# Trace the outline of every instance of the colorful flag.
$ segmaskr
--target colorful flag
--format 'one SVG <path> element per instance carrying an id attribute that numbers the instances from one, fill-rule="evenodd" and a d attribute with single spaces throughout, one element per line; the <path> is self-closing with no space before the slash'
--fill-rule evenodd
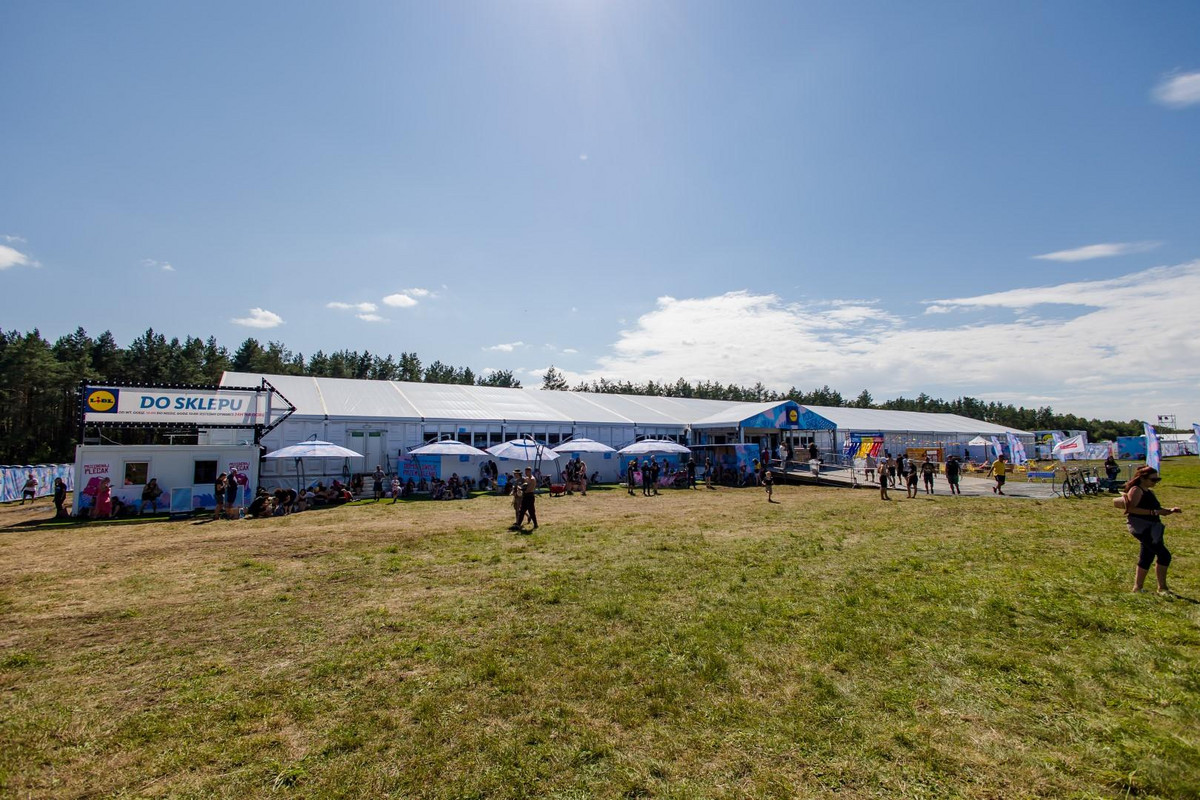
<path id="1" fill-rule="evenodd" d="M 1193 423 L 1192 425 L 1197 446 L 1196 451 L 1199 456 L 1200 454 L 1200 423 Z"/>
<path id="2" fill-rule="evenodd" d="M 1146 464 L 1150 466 L 1157 471 L 1160 471 L 1160 444 L 1154 427 L 1148 423 L 1143 422 L 1146 441 Z"/>
<path id="3" fill-rule="evenodd" d="M 1064 460 L 1069 455 L 1086 454 L 1087 445 L 1083 433 L 1063 440 L 1060 436 L 1058 442 L 1053 448 L 1052 452 L 1058 455 L 1060 460 Z"/>
<path id="4" fill-rule="evenodd" d="M 1059 432 L 1055 431 L 1051 433 L 1054 444 L 1052 450 L 1052 454 L 1056 454 L 1061 463 L 1066 461 L 1066 455 L 1060 451 L 1060 447 L 1064 440 L 1064 437 Z"/>
<path id="5" fill-rule="evenodd" d="M 997 458 L 1003 455 L 1003 448 L 999 440 L 996 436 L 991 436 L 990 439 L 995 458 Z"/>
<path id="6" fill-rule="evenodd" d="M 1027 460 L 1025 451 L 1023 445 L 1017 437 L 1011 433 L 1007 433 L 1007 441 L 1012 459 L 1013 465 L 1021 465 L 1025 464 Z"/>

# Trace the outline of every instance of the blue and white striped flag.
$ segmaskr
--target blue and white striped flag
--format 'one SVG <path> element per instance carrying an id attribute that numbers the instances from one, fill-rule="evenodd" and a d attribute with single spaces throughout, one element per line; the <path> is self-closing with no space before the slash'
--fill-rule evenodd
<path id="1" fill-rule="evenodd" d="M 1146 464 L 1150 466 L 1157 471 L 1161 471 L 1160 466 L 1160 444 L 1154 427 L 1147 422 L 1143 422 L 1146 441 Z"/>

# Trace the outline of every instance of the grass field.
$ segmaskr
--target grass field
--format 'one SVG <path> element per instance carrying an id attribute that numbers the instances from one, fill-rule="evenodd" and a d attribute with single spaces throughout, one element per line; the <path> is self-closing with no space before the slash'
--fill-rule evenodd
<path id="1" fill-rule="evenodd" d="M 938 496 L 883 503 L 873 491 L 779 487 L 774 506 L 757 490 L 675 491 L 650 500 L 613 490 L 540 501 L 537 534 L 513 535 L 507 499 L 355 506 L 266 521 L 100 525 L 54 530 L 4 528 L 0 540 L 0 793 L 14 797 L 226 797 L 615 798 L 872 797 L 1200 797 L 1200 460 L 1168 461 L 1159 495 L 1189 512 L 1167 521 L 1175 598 L 1129 593 L 1137 547 L 1107 498 L 1038 501 Z"/>

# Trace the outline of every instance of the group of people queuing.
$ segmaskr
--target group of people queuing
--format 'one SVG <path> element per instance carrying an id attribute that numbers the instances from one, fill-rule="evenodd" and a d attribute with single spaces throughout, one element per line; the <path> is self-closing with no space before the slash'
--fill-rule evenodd
<path id="1" fill-rule="evenodd" d="M 881 459 L 869 454 L 865 459 L 864 476 L 868 482 L 878 481 L 881 499 L 890 500 L 888 488 L 897 489 L 903 482 L 907 499 L 917 498 L 923 484 L 925 494 L 935 495 L 935 478 L 942 470 L 939 464 L 928 453 L 921 462 L 902 453 L 894 458 L 889 451 L 885 450 Z M 960 483 L 962 465 L 957 456 L 950 456 L 945 463 L 944 473 L 951 494 L 961 494 Z"/>

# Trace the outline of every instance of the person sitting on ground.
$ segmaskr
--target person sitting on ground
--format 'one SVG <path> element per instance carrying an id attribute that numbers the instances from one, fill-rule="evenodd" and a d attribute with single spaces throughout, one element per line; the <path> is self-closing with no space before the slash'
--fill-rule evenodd
<path id="1" fill-rule="evenodd" d="M 1120 465 L 1110 452 L 1104 463 L 1104 468 L 1107 479 L 1111 482 L 1116 481 L 1120 473 Z"/>
<path id="2" fill-rule="evenodd" d="M 256 518 L 273 516 L 274 512 L 274 504 L 271 495 L 269 495 L 265 488 L 259 487 L 254 498 L 251 502 L 247 509 L 246 516 Z"/>
<path id="3" fill-rule="evenodd" d="M 351 493 L 356 497 L 361 497 L 364 486 L 364 479 L 362 473 L 354 473 L 351 479 L 350 486 Z"/>
<path id="4" fill-rule="evenodd" d="M 111 502 L 112 507 L 111 518 L 130 516 L 132 512 L 131 506 L 118 496 L 114 495 Z"/>
<path id="5" fill-rule="evenodd" d="M 153 513 L 158 513 L 158 499 L 163 493 L 162 489 L 158 486 L 156 478 L 150 478 L 148 482 L 143 489 L 141 496 L 142 505 L 140 513 L 144 513 L 147 505 L 151 506 Z"/>
<path id="6" fill-rule="evenodd" d="M 429 485 L 424 475 L 422 475 L 417 485 L 417 491 L 422 493 L 429 492 Z"/>
<path id="7" fill-rule="evenodd" d="M 405 482 L 402 491 L 402 496 L 406 498 L 410 497 L 416 492 L 416 485 L 413 479 L 410 476 Z"/>

